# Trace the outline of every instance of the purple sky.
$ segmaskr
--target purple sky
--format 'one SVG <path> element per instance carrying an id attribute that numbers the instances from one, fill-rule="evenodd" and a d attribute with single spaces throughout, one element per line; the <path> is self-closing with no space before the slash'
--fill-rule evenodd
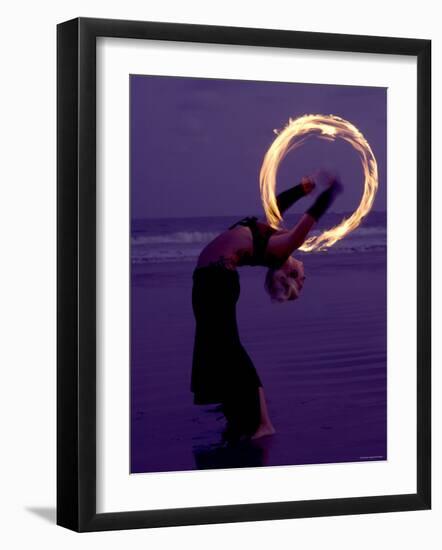
<path id="1" fill-rule="evenodd" d="M 311 113 L 334 114 L 350 121 L 363 133 L 371 146 L 378 162 L 380 184 L 374 205 L 375 210 L 386 210 L 386 88 L 186 78 L 132 75 L 130 79 L 131 107 L 131 172 L 132 218 L 207 216 L 262 214 L 258 183 L 259 170 L 265 153 L 275 137 L 272 130 L 283 127 L 288 119 Z M 321 167 L 337 170 L 346 189 L 333 206 L 334 211 L 352 211 L 360 201 L 363 183 L 361 165 L 357 154 L 350 145 L 340 140 L 334 143 L 314 138 L 289 155 L 280 166 L 277 191 L 299 182 L 301 177 Z M 301 200 L 291 211 L 303 212 L 310 204 Z"/>

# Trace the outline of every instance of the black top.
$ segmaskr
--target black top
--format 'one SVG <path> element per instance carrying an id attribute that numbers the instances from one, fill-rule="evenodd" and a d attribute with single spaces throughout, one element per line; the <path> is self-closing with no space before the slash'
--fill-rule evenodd
<path id="1" fill-rule="evenodd" d="M 228 228 L 231 229 L 239 225 L 249 227 L 251 231 L 253 240 L 253 252 L 250 258 L 248 258 L 246 265 L 256 266 L 257 265 L 262 265 L 269 266 L 269 260 L 265 261 L 265 254 L 269 238 L 277 231 L 267 224 L 258 221 L 258 218 L 254 216 L 252 217 L 249 216 L 244 218 Z M 275 267 L 277 267 L 282 262 L 275 262 Z"/>
<path id="2" fill-rule="evenodd" d="M 232 229 L 239 225 L 249 227 L 252 233 L 253 241 L 253 252 L 251 257 L 247 259 L 247 264 L 244 262 L 245 265 L 263 265 L 268 267 L 279 268 L 288 258 L 279 258 L 272 261 L 268 258 L 265 262 L 265 254 L 269 239 L 277 231 L 265 223 L 259 222 L 256 216 L 244 218 L 233 225 L 228 229 Z M 293 204 L 306 195 L 305 186 L 301 183 L 290 188 L 277 195 L 276 200 L 281 215 Z"/>

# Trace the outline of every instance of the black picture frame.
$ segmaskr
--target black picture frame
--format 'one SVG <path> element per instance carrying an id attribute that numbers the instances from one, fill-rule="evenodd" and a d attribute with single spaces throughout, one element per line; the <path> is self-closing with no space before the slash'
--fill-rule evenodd
<path id="1" fill-rule="evenodd" d="M 431 267 L 431 40 L 331 34 L 309 32 L 83 18 L 58 24 L 57 31 L 57 186 L 57 435 L 57 524 L 78 532 L 248 521 L 419 510 L 429 509 L 431 505 L 431 311 L 430 307 Z M 389 54 L 416 57 L 417 61 L 417 325 L 417 434 L 417 450 L 416 493 L 379 496 L 200 507 L 108 513 L 96 512 L 96 254 L 96 37 L 109 37 L 239 45 L 293 48 L 342 52 Z"/>

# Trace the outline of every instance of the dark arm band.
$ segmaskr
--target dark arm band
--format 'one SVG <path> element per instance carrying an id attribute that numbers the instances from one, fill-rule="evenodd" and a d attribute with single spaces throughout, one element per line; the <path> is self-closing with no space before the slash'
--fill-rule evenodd
<path id="1" fill-rule="evenodd" d="M 334 201 L 338 193 L 338 189 L 335 185 L 331 185 L 330 187 L 321 193 L 313 204 L 306 212 L 317 221 L 321 218 L 331 205 Z"/>
<path id="2" fill-rule="evenodd" d="M 304 188 L 302 184 L 298 184 L 293 187 L 286 190 L 278 194 L 276 198 L 277 205 L 280 212 L 282 214 L 296 202 L 300 199 L 306 195 Z"/>

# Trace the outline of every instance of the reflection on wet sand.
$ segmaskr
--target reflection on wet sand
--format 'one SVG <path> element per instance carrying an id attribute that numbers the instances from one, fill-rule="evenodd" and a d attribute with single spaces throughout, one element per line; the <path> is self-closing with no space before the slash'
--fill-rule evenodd
<path id="1" fill-rule="evenodd" d="M 210 469 L 217 468 L 221 469 L 265 466 L 269 464 L 269 456 L 273 441 L 275 436 L 266 436 L 259 439 L 253 440 L 246 440 L 233 444 L 217 444 L 201 446 L 195 445 L 193 451 L 196 469 Z"/>

